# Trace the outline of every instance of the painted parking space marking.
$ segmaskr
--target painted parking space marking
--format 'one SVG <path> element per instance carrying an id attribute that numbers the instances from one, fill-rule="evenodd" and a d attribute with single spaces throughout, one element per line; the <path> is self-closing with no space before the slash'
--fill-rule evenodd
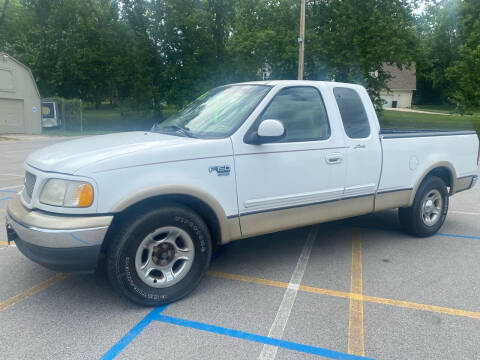
<path id="1" fill-rule="evenodd" d="M 458 214 L 465 215 L 480 216 L 480 212 L 473 212 L 463 211 L 449 210 L 448 213 Z"/>
<path id="2" fill-rule="evenodd" d="M 16 174 L 6 173 L 0 173 L 0 176 L 9 177 L 19 177 L 23 178 L 25 175 Z"/>
<path id="3" fill-rule="evenodd" d="M 310 231 L 298 260 L 290 281 L 288 285 L 274 321 L 268 333 L 268 337 L 280 339 L 283 337 L 284 331 L 291 313 L 298 291 L 300 285 L 304 275 L 312 249 L 318 232 L 318 226 L 313 226 Z M 264 343 L 264 346 L 259 356 L 259 359 L 264 360 L 271 360 L 275 359 L 278 350 L 277 346 Z"/>
<path id="4" fill-rule="evenodd" d="M 156 315 L 153 320 L 156 321 L 170 324 L 194 329 L 206 332 L 227 336 L 244 340 L 263 344 L 275 348 L 282 348 L 295 351 L 324 357 L 332 359 L 352 360 L 363 359 L 367 359 L 367 358 L 335 351 L 313 346 L 287 341 L 237 330 L 183 319 L 161 315 Z"/>
<path id="5" fill-rule="evenodd" d="M 5 190 L 19 188 L 23 188 L 24 185 L 22 184 L 20 185 L 15 185 L 3 187 L 0 190 L 4 191 L 2 190 Z M 18 191 L 15 192 L 18 193 Z"/>
<path id="6" fill-rule="evenodd" d="M 451 237 L 461 238 L 470 239 L 480 240 L 480 236 L 464 235 L 457 234 L 441 233 L 437 233 L 436 236 Z"/>
<path id="7" fill-rule="evenodd" d="M 11 242 L 10 245 L 7 243 L 9 242 L 4 241 L 0 241 L 0 246 L 10 246 L 16 247 L 16 246 L 15 244 Z"/>
<path id="8" fill-rule="evenodd" d="M 469 239 L 480 240 L 480 236 L 471 235 L 467 235 L 448 233 L 443 233 L 437 232 L 437 233 L 431 236 L 431 238 L 433 238 L 437 236 L 444 237 L 452 237 Z M 355 227 L 371 230 L 378 230 L 392 232 L 396 232 L 400 231 L 400 228 L 391 227 L 373 226 L 361 225 L 355 224 Z"/>
<path id="9" fill-rule="evenodd" d="M 131 343 L 151 322 L 157 317 L 166 309 L 168 305 L 155 308 L 147 315 L 141 320 L 114 345 L 99 359 L 101 360 L 109 360 L 113 359 Z"/>
<path id="10" fill-rule="evenodd" d="M 362 251 L 361 234 L 359 229 L 353 229 L 352 234 L 352 252 L 351 269 L 350 292 L 360 295 L 359 298 L 350 297 L 349 312 L 348 343 L 348 353 L 361 356 L 365 356 L 364 347 L 364 336 L 363 313 L 363 301 L 362 296 L 363 290 L 362 279 L 363 275 L 362 264 Z"/>
<path id="11" fill-rule="evenodd" d="M 252 283 L 283 288 L 288 288 L 288 283 L 280 281 L 270 280 L 266 279 L 247 276 L 229 273 L 220 272 L 216 271 L 209 270 L 206 274 L 213 277 L 216 277 L 225 279 L 242 281 Z"/>
<path id="12" fill-rule="evenodd" d="M 0 302 L 0 312 L 5 310 L 17 304 L 38 293 L 59 282 L 63 280 L 68 277 L 68 274 L 57 274 L 47 280 L 8 299 Z"/>
<path id="13" fill-rule="evenodd" d="M 0 197 L 0 201 L 6 201 L 12 199 L 12 197 L 10 196 L 8 197 Z"/>
<path id="14" fill-rule="evenodd" d="M 371 296 L 334 290 L 313 287 L 302 285 L 299 287 L 299 291 L 347 299 L 353 298 L 367 302 L 380 304 L 429 312 L 445 314 L 454 316 L 471 318 L 480 320 L 480 312 L 476 312 L 433 305 L 424 304 L 400 300 L 391 299 Z M 227 273 L 207 271 L 207 275 L 214 277 L 260 284 L 284 288 L 288 287 L 288 283 L 285 282 L 273 281 L 266 279 L 256 278 Z"/>

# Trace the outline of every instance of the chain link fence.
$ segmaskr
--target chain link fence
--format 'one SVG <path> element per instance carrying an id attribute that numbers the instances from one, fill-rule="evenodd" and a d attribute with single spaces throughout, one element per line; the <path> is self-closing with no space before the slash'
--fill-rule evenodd
<path id="1" fill-rule="evenodd" d="M 57 133 L 74 134 L 114 132 L 123 131 L 143 131 L 150 130 L 155 123 L 160 122 L 177 110 L 170 107 L 161 111 L 145 110 L 136 110 L 122 105 L 102 104 L 98 110 L 94 104 L 86 103 L 79 99 L 67 99 L 59 97 L 42 99 L 42 117 L 53 117 L 52 112 L 56 115 L 57 122 L 45 119 L 42 120 L 44 133 Z M 46 109 L 47 105 L 51 108 Z"/>

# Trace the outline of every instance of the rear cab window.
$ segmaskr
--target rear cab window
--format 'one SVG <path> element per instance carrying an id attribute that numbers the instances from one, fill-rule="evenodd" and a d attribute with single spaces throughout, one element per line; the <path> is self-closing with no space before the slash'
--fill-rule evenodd
<path id="1" fill-rule="evenodd" d="M 345 131 L 348 137 L 354 139 L 367 138 L 370 134 L 370 126 L 368 117 L 362 101 L 358 93 L 354 89 L 343 87 L 335 87 L 333 90 L 334 94 L 340 113 Z"/>

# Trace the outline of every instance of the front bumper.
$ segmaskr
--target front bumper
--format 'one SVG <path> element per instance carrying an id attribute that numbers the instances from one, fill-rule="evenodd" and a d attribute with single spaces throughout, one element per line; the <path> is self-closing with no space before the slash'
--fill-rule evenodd
<path id="1" fill-rule="evenodd" d="M 27 210 L 21 203 L 18 195 L 8 202 L 6 222 L 8 241 L 15 241 L 19 250 L 28 258 L 52 270 L 66 272 L 90 273 L 95 271 L 100 253 L 101 246 L 113 218 L 112 216 L 70 216 L 54 215 L 34 210 Z"/>

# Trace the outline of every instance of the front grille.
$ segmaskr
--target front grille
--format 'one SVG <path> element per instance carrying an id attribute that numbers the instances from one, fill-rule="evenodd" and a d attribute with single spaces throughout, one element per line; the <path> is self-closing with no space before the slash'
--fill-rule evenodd
<path id="1" fill-rule="evenodd" d="M 27 171 L 25 174 L 24 185 L 25 186 L 24 195 L 25 200 L 29 202 L 31 200 L 36 181 L 36 176 L 31 173 Z"/>

